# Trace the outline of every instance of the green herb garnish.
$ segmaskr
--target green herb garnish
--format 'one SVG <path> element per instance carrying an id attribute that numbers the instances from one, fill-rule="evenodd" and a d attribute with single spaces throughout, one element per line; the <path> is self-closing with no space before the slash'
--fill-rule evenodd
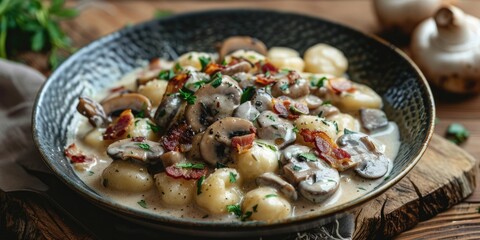
<path id="1" fill-rule="evenodd" d="M 205 167 L 205 165 L 201 163 L 179 163 L 175 165 L 177 166 L 176 167 L 180 168 L 197 169 L 204 169 Z"/>
<path id="2" fill-rule="evenodd" d="M 158 78 L 161 80 L 167 80 L 167 81 L 175 77 L 175 75 L 174 71 L 170 69 L 171 70 L 163 70 L 159 73 Z"/>
<path id="3" fill-rule="evenodd" d="M 273 151 L 277 151 L 277 148 L 275 146 L 262 142 L 256 141 L 257 144 L 261 146 L 266 147 L 272 150 Z"/>
<path id="4" fill-rule="evenodd" d="M 146 204 L 145 200 L 141 200 L 136 203 L 141 206 L 143 208 L 147 209 L 147 202 Z"/>
<path id="5" fill-rule="evenodd" d="M 333 123 L 336 129 L 336 133 L 338 134 L 339 133 L 339 129 L 338 124 L 336 121 L 333 121 Z"/>
<path id="6" fill-rule="evenodd" d="M 200 56 L 199 59 L 201 66 L 201 71 L 205 71 L 206 66 L 211 62 L 211 58 L 209 57 Z"/>
<path id="7" fill-rule="evenodd" d="M 241 217 L 243 215 L 240 205 L 236 204 L 238 205 L 227 205 L 226 207 L 228 212 L 230 213 L 234 213 L 237 217 Z"/>
<path id="8" fill-rule="evenodd" d="M 215 88 L 216 88 L 221 85 L 222 81 L 222 74 L 219 72 L 218 72 L 214 74 L 212 78 L 211 85 Z"/>
<path id="9" fill-rule="evenodd" d="M 186 101 L 189 105 L 193 105 L 194 104 L 196 100 L 196 95 L 195 97 L 194 92 L 184 87 L 185 88 L 183 88 L 179 90 L 179 94 L 180 98 L 181 98 Z"/>
<path id="10" fill-rule="evenodd" d="M 448 140 L 449 140 L 456 144 L 460 144 L 466 141 L 468 138 L 470 134 L 468 130 L 461 124 L 457 123 L 454 123 L 450 124 L 447 130 L 446 136 Z"/>
<path id="11" fill-rule="evenodd" d="M 282 91 L 284 91 L 288 90 L 288 84 L 284 84 L 279 87 Z"/>
<path id="12" fill-rule="evenodd" d="M 270 71 L 266 71 L 265 73 L 265 77 L 270 77 L 271 75 Z"/>
<path id="13" fill-rule="evenodd" d="M 344 128 L 344 133 L 345 135 L 350 134 L 354 134 L 357 133 L 346 128 Z"/>
<path id="14" fill-rule="evenodd" d="M 247 211 L 246 213 L 241 216 L 241 221 L 244 221 L 251 217 L 252 213 L 251 211 Z"/>
<path id="15" fill-rule="evenodd" d="M 230 183 L 234 183 L 238 180 L 236 178 L 237 176 L 238 175 L 232 172 L 229 172 L 229 179 Z"/>
<path id="16" fill-rule="evenodd" d="M 160 131 L 160 127 L 156 126 L 156 125 L 151 123 L 147 121 L 147 126 L 148 124 L 147 130 L 151 130 L 155 133 L 156 133 Z"/>
<path id="17" fill-rule="evenodd" d="M 255 93 L 255 87 L 251 86 L 250 86 L 246 88 L 245 89 L 242 94 L 241 97 L 241 103 L 243 103 L 251 100 L 253 96 Z"/>
<path id="18" fill-rule="evenodd" d="M 271 121 L 275 122 L 276 121 L 274 117 L 271 115 L 267 115 L 267 119 L 268 117 Z"/>
<path id="19" fill-rule="evenodd" d="M 295 127 L 291 130 L 295 133 L 299 133 L 299 130 L 297 126 L 293 126 Z"/>
<path id="20" fill-rule="evenodd" d="M 265 195 L 265 198 L 278 197 L 278 195 L 274 194 L 269 194 Z"/>
<path id="21" fill-rule="evenodd" d="M 324 101 L 321 105 L 322 106 L 327 105 L 331 105 L 331 101 L 329 100 Z"/>
<path id="22" fill-rule="evenodd" d="M 91 176 L 95 173 L 93 171 L 88 171 L 88 176 Z"/>
<path id="23" fill-rule="evenodd" d="M 318 159 L 316 155 L 312 153 L 300 153 L 298 156 L 301 160 L 306 161 L 312 161 L 310 162 L 318 161 Z"/>
<path id="24" fill-rule="evenodd" d="M 302 170 L 302 167 L 301 167 L 297 165 L 293 165 L 292 169 L 295 171 L 299 171 Z"/>
<path id="25" fill-rule="evenodd" d="M 204 180 L 205 180 L 205 176 L 202 176 L 198 179 L 197 184 L 197 195 L 200 195 L 202 193 L 201 188 L 202 185 Z"/>
<path id="26" fill-rule="evenodd" d="M 183 67 L 177 62 L 174 67 L 175 71 L 182 71 L 183 69 Z"/>
<path id="27" fill-rule="evenodd" d="M 225 168 L 228 166 L 222 163 L 218 162 L 217 162 L 216 164 L 216 168 Z"/>
<path id="28" fill-rule="evenodd" d="M 366 191 L 366 189 L 362 187 L 358 187 L 358 189 L 365 191 Z"/>

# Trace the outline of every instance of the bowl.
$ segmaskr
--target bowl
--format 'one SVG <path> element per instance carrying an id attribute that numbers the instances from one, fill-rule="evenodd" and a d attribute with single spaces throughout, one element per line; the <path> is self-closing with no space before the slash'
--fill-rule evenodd
<path id="1" fill-rule="evenodd" d="M 64 62 L 48 79 L 38 94 L 34 110 L 32 127 L 35 142 L 45 162 L 64 183 L 88 200 L 122 217 L 150 227 L 187 234 L 209 236 L 232 236 L 263 235 L 304 230 L 320 224 L 327 223 L 346 214 L 353 209 L 381 194 L 396 183 L 410 171 L 422 156 L 433 133 L 434 119 L 434 104 L 432 94 L 426 80 L 415 65 L 407 56 L 390 44 L 344 26 L 321 19 L 289 13 L 259 10 L 219 10 L 178 15 L 160 20 L 154 20 L 120 30 L 96 41 L 81 49 Z M 78 98 L 88 86 L 98 89 L 108 87 L 125 74 L 140 66 L 141 61 L 157 57 L 172 59 L 186 52 L 196 50 L 215 52 L 214 44 L 232 35 L 244 35 L 256 37 L 264 42 L 268 46 L 288 46 L 302 53 L 309 47 L 317 43 L 327 43 L 343 51 L 349 61 L 348 74 L 352 80 L 371 86 L 383 98 L 385 111 L 389 119 L 395 121 L 399 126 L 401 137 L 401 146 L 390 176 L 372 191 L 353 201 L 322 211 L 313 212 L 307 215 L 293 217 L 270 224 L 259 222 L 234 222 L 222 223 L 183 219 L 166 216 L 160 216 L 122 206 L 98 194 L 82 182 L 76 175 L 63 151 L 67 144 L 68 129 L 72 127 Z"/>

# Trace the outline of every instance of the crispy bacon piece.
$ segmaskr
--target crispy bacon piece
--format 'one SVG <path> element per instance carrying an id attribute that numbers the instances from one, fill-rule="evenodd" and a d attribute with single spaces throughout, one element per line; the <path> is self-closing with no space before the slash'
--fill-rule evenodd
<path id="1" fill-rule="evenodd" d="M 294 119 L 298 118 L 301 114 L 308 114 L 309 112 L 308 108 L 304 103 L 298 102 L 292 102 L 288 99 L 285 99 L 277 98 L 273 100 L 273 108 L 274 112 L 278 114 L 281 117 L 290 119 Z"/>
<path id="2" fill-rule="evenodd" d="M 157 70 L 161 69 L 161 59 L 159 58 L 152 58 L 149 63 L 149 70 Z"/>
<path id="3" fill-rule="evenodd" d="M 318 156 L 329 164 L 329 165 L 338 170 L 343 170 L 348 167 L 352 163 L 350 154 L 345 151 L 337 146 L 336 144 L 325 132 L 316 130 L 314 131 L 307 129 L 301 129 L 300 135 L 303 137 L 305 142 L 314 143 Z"/>
<path id="4" fill-rule="evenodd" d="M 258 69 L 262 71 L 261 72 L 265 74 L 265 73 L 270 72 L 271 75 L 275 74 L 279 72 L 278 68 L 276 67 L 272 64 L 268 62 L 258 62 L 255 64 Z"/>
<path id="5" fill-rule="evenodd" d="M 205 67 L 205 71 L 203 71 L 207 74 L 212 75 L 224 69 L 225 69 L 225 67 L 216 63 L 211 62 Z"/>
<path id="6" fill-rule="evenodd" d="M 111 94 L 112 93 L 121 92 L 126 90 L 125 85 L 124 87 L 123 85 L 118 87 L 112 88 L 109 90 Z"/>
<path id="7" fill-rule="evenodd" d="M 287 77 L 289 81 L 289 83 L 290 85 L 296 83 L 294 82 L 302 77 L 296 72 L 297 71 L 292 70 L 288 72 Z"/>
<path id="8" fill-rule="evenodd" d="M 343 78 L 333 78 L 335 79 L 330 79 L 328 82 L 331 89 L 337 95 L 342 93 L 343 92 L 351 92 L 355 91 L 355 89 L 351 81 Z"/>
<path id="9" fill-rule="evenodd" d="M 290 106 L 290 102 L 288 101 L 282 101 L 274 100 L 274 103 L 273 108 L 274 112 L 278 114 L 280 117 L 287 118 L 290 114 L 288 110 L 289 106 Z"/>
<path id="10" fill-rule="evenodd" d="M 126 133 L 128 128 L 133 124 L 134 124 L 134 116 L 132 113 L 131 109 L 126 109 L 128 110 L 124 110 L 116 120 L 110 124 L 103 135 L 103 139 L 106 140 L 115 140 L 121 138 L 123 138 Z"/>
<path id="11" fill-rule="evenodd" d="M 170 165 L 172 166 L 168 166 L 165 170 L 167 175 L 176 179 L 181 178 L 188 180 L 193 179 L 198 179 L 207 174 L 207 169 L 205 166 L 203 169 L 191 168 L 186 168 L 178 167 L 175 165 Z"/>
<path id="12" fill-rule="evenodd" d="M 256 76 L 256 78 L 255 82 L 263 86 L 265 86 L 276 82 L 276 79 L 271 76 L 266 77 L 264 74 L 260 74 Z"/>
<path id="13" fill-rule="evenodd" d="M 184 85 L 187 81 L 189 77 L 190 76 L 186 73 L 180 73 L 176 75 L 176 76 L 169 80 L 165 94 L 170 94 L 178 92 L 179 90 L 183 88 Z"/>
<path id="14" fill-rule="evenodd" d="M 74 164 L 77 163 L 82 163 L 94 161 L 95 160 L 91 157 L 87 156 L 84 154 L 77 148 L 75 143 L 71 144 L 63 151 L 68 159 L 70 159 L 70 163 Z"/>
<path id="15" fill-rule="evenodd" d="M 231 143 L 233 148 L 236 149 L 239 154 L 247 152 L 249 149 L 253 147 L 253 143 L 255 138 L 255 133 L 250 133 L 252 134 L 249 134 L 241 136 L 236 136 L 231 139 L 232 141 Z"/>
<path id="16" fill-rule="evenodd" d="M 184 149 L 180 146 L 183 144 L 191 144 L 193 139 L 194 133 L 190 125 L 189 125 L 184 121 L 181 122 L 176 124 L 172 126 L 164 136 L 162 136 L 160 141 L 165 149 L 167 150 L 165 151 L 181 151 Z"/>

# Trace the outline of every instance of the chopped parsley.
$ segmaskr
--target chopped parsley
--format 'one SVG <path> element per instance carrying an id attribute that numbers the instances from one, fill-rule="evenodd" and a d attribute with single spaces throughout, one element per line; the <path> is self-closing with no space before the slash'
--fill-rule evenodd
<path id="1" fill-rule="evenodd" d="M 193 105 L 194 104 L 196 100 L 196 95 L 195 97 L 193 91 L 190 90 L 186 88 L 183 88 L 179 90 L 180 98 L 181 98 L 186 101 L 189 105 Z"/>
<path id="2" fill-rule="evenodd" d="M 95 173 L 93 171 L 88 171 L 88 176 L 91 176 Z"/>
<path id="3" fill-rule="evenodd" d="M 284 91 L 288 90 L 288 84 L 284 84 L 279 87 L 280 89 L 280 90 Z"/>
<path id="4" fill-rule="evenodd" d="M 270 71 L 266 71 L 265 73 L 265 77 L 270 77 L 271 75 Z"/>
<path id="5" fill-rule="evenodd" d="M 216 164 L 216 168 L 226 168 L 227 166 L 225 164 L 218 162 Z"/>
<path id="6" fill-rule="evenodd" d="M 236 204 L 238 205 L 227 205 L 226 207 L 228 212 L 230 213 L 234 213 L 237 217 L 241 217 L 243 215 L 240 205 Z"/>
<path id="7" fill-rule="evenodd" d="M 295 133 L 299 133 L 299 130 L 297 126 L 293 126 L 295 127 L 291 130 Z"/>
<path id="8" fill-rule="evenodd" d="M 221 66 L 227 66 L 228 64 L 225 59 L 224 59 L 221 64 L 223 65 Z"/>
<path id="9" fill-rule="evenodd" d="M 325 120 L 321 120 L 324 125 L 330 126 L 329 122 L 328 122 Z"/>
<path id="10" fill-rule="evenodd" d="M 336 184 L 336 181 L 332 179 L 327 179 L 328 182 L 335 182 Z"/>
<path id="11" fill-rule="evenodd" d="M 173 78 L 174 76 L 175 78 L 175 74 L 174 71 L 170 69 L 171 70 L 163 70 L 159 73 L 158 78 L 161 80 L 167 80 L 167 81 Z"/>
<path id="12" fill-rule="evenodd" d="M 354 134 L 355 132 L 350 130 L 346 128 L 344 128 L 344 133 L 345 135 L 350 134 Z"/>
<path id="13" fill-rule="evenodd" d="M 447 130 L 446 136 L 448 140 L 449 140 L 456 144 L 460 144 L 466 141 L 468 138 L 470 134 L 468 130 L 461 124 L 457 123 L 454 123 L 450 124 Z"/>
<path id="14" fill-rule="evenodd" d="M 222 74 L 219 72 L 218 72 L 214 74 L 212 78 L 211 85 L 215 88 L 216 88 L 221 85 L 222 81 Z"/>
<path id="15" fill-rule="evenodd" d="M 205 167 L 206 166 L 202 163 L 179 163 L 175 165 L 177 166 L 176 167 L 180 168 L 195 169 L 204 169 Z"/>
<path id="16" fill-rule="evenodd" d="M 246 88 L 245 89 L 242 94 L 241 97 L 241 103 L 247 102 L 247 101 L 251 100 L 253 96 L 255 93 L 255 88 L 256 87 L 250 86 Z"/>
<path id="17" fill-rule="evenodd" d="M 251 217 L 252 213 L 251 211 L 247 211 L 246 213 L 241 216 L 241 221 L 244 221 Z"/>
<path id="18" fill-rule="evenodd" d="M 271 115 L 270 115 L 265 116 L 271 120 L 271 121 L 275 122 L 276 121 L 275 118 Z"/>
<path id="19" fill-rule="evenodd" d="M 366 189 L 362 187 L 358 187 L 358 189 L 365 191 L 366 191 Z"/>
<path id="20" fill-rule="evenodd" d="M 233 173 L 234 172 L 229 172 L 229 179 L 230 183 L 235 183 L 237 180 L 237 174 Z"/>
<path id="21" fill-rule="evenodd" d="M 211 62 L 211 58 L 209 57 L 200 56 L 199 59 L 201 66 L 201 71 L 205 71 L 206 66 Z"/>
<path id="22" fill-rule="evenodd" d="M 151 151 L 150 147 L 151 148 L 149 144 L 145 143 L 137 143 L 136 145 L 140 147 L 142 149 L 146 151 Z"/>
<path id="23" fill-rule="evenodd" d="M 183 67 L 177 62 L 174 67 L 174 68 L 176 71 L 180 71 L 183 70 Z"/>
<path id="24" fill-rule="evenodd" d="M 205 80 L 202 80 L 189 84 L 192 85 L 196 88 L 199 88 L 203 86 L 207 83 Z"/>
<path id="25" fill-rule="evenodd" d="M 147 121 L 147 130 L 151 130 L 155 133 L 159 132 L 160 130 L 160 128 L 158 126 Z"/>
<path id="26" fill-rule="evenodd" d="M 265 195 L 265 198 L 278 197 L 278 195 L 274 194 L 269 194 Z"/>
<path id="27" fill-rule="evenodd" d="M 330 100 L 328 100 L 324 101 L 321 105 L 321 106 L 328 105 L 332 105 Z"/>
<path id="28" fill-rule="evenodd" d="M 262 142 L 256 141 L 257 144 L 263 147 L 266 147 L 272 150 L 273 151 L 277 151 L 277 148 L 275 146 Z"/>
<path id="29" fill-rule="evenodd" d="M 338 124 L 336 121 L 333 121 L 333 123 L 336 129 L 336 133 L 338 134 L 339 133 L 339 129 Z"/>
<path id="30" fill-rule="evenodd" d="M 202 185 L 204 180 L 205 180 L 205 176 L 202 176 L 198 179 L 197 184 L 197 195 L 200 195 L 202 193 L 201 188 Z"/>
<path id="31" fill-rule="evenodd" d="M 324 76 L 320 78 L 317 79 L 314 75 L 310 76 L 309 81 L 310 79 L 310 84 L 313 88 L 314 87 L 320 88 L 325 86 L 325 81 L 329 80 Z"/>
<path id="32" fill-rule="evenodd" d="M 141 111 L 137 113 L 134 115 L 136 118 L 144 118 L 144 111 Z"/>
<path id="33" fill-rule="evenodd" d="M 138 201 L 137 204 L 141 206 L 143 208 L 147 209 L 147 202 L 146 204 L 145 200 L 141 199 L 143 200 Z"/>
<path id="34" fill-rule="evenodd" d="M 321 110 L 317 116 L 319 117 L 322 117 L 324 112 L 322 111 Z"/>
<path id="35" fill-rule="evenodd" d="M 297 165 L 293 165 L 292 169 L 295 171 L 299 171 L 302 170 L 302 167 L 301 167 Z"/>
<path id="36" fill-rule="evenodd" d="M 312 161 L 310 162 L 318 161 L 318 159 L 316 155 L 312 153 L 301 153 L 297 156 L 301 159 L 299 160 L 308 161 Z"/>

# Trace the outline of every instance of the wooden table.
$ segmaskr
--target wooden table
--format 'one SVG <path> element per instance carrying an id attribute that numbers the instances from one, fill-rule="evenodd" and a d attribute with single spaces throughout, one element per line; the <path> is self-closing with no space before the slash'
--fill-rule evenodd
<path id="1" fill-rule="evenodd" d="M 258 8 L 282 10 L 321 17 L 345 24 L 364 32 L 371 33 L 380 33 L 380 27 L 377 22 L 370 1 L 366 0 L 341 0 L 319 1 L 311 0 L 289 1 L 276 0 L 238 1 L 233 0 L 217 1 L 188 1 L 172 0 L 170 1 L 80 1 L 83 3 L 88 2 L 79 16 L 74 20 L 63 25 L 77 46 L 82 46 L 99 37 L 103 36 L 127 25 L 137 23 L 151 19 L 157 10 L 166 10 L 175 13 L 212 9 L 229 8 Z M 414 228 L 399 235 L 397 239 L 428 238 L 436 238 L 440 232 L 443 236 L 450 237 L 459 236 L 476 238 L 480 237 L 480 190 L 477 183 L 477 190 L 470 197 L 446 212 L 442 213 L 431 219 L 419 224 Z M 480 97 L 476 96 L 465 98 L 437 95 L 436 100 L 438 122 L 435 132 L 440 135 L 444 135 L 447 127 L 452 121 L 464 124 L 471 134 L 470 138 L 462 147 L 476 158 L 480 158 Z M 40 219 L 44 217 L 51 217 L 48 207 L 28 194 L 18 194 L 13 197 L 0 197 L 0 213 L 3 201 L 17 201 L 20 206 L 27 208 Z M 77 235 L 75 228 L 68 227 L 68 222 L 57 221 L 55 226 L 44 225 L 45 229 L 52 227 L 63 229 L 64 235 L 74 239 L 89 238 L 84 235 Z M 468 13 L 480 17 L 480 2 L 476 0 L 459 1 L 458 5 Z M 36 60 L 29 63 L 43 71 L 45 64 Z M 21 232 L 16 236 L 31 238 L 27 227 L 25 232 Z M 11 227 L 0 221 L 0 232 Z M 42 236 L 37 234 L 34 238 L 49 238 L 54 236 L 46 234 Z M 80 2 L 69 0 L 68 4 L 75 5 Z"/>

